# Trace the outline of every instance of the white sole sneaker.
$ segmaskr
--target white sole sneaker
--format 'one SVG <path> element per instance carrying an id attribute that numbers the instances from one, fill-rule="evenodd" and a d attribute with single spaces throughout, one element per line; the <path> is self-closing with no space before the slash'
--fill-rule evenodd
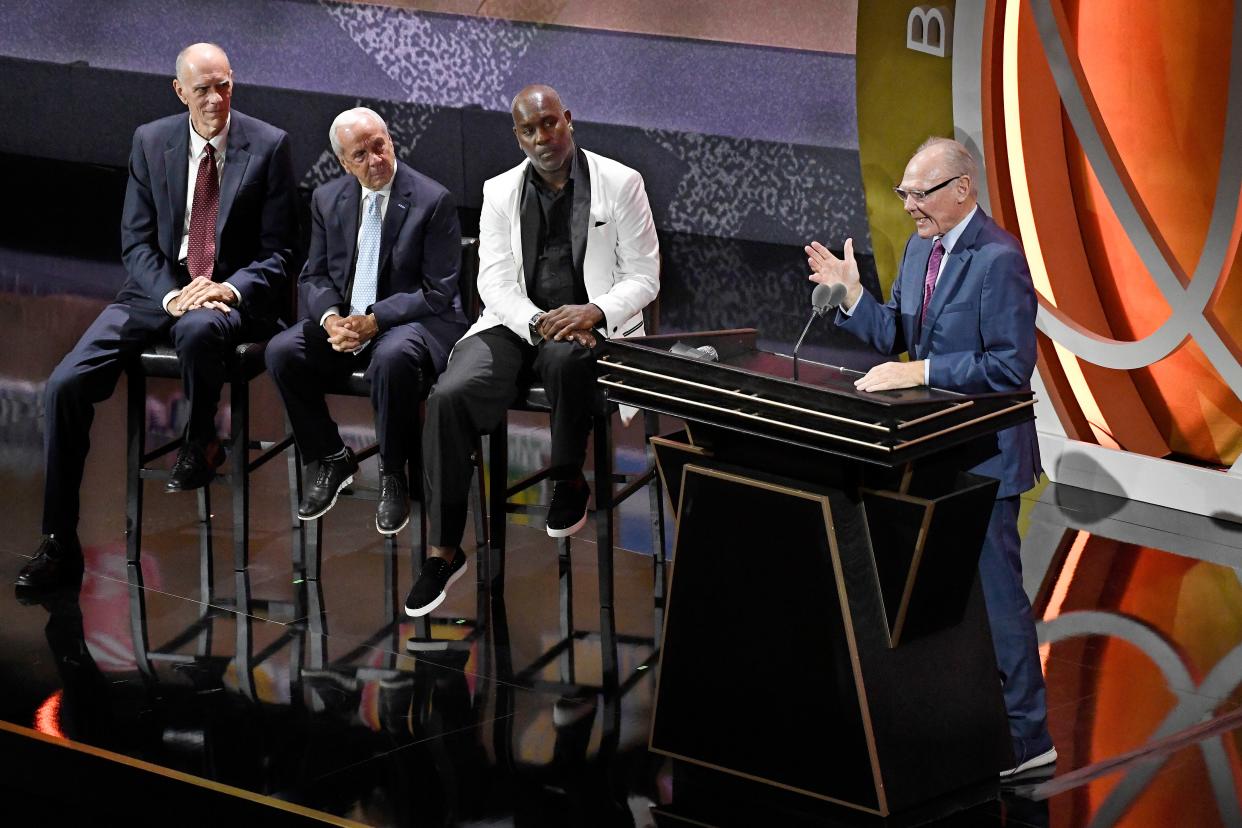
<path id="1" fill-rule="evenodd" d="M 1057 752 L 1055 746 L 1047 751 L 1031 758 L 1010 769 L 1004 770 L 999 773 L 999 777 L 1003 779 L 1017 775 L 1025 771 L 1055 763 L 1057 759 Z"/>
<path id="2" fill-rule="evenodd" d="M 391 531 L 386 531 L 380 528 L 378 522 L 378 516 L 376 517 L 375 522 L 376 528 L 379 533 L 387 537 L 393 536 L 399 533 L 409 525 L 410 519 L 410 515 L 407 514 L 405 521 L 398 527 Z"/>
<path id="3" fill-rule="evenodd" d="M 467 560 L 459 570 L 450 576 L 444 587 L 436 598 L 424 606 L 412 609 L 408 606 L 404 607 L 405 613 L 411 617 L 421 617 L 431 612 L 441 604 L 447 596 L 447 590 L 456 581 L 468 570 L 469 564 Z"/>
<path id="4" fill-rule="evenodd" d="M 588 517 L 588 512 L 584 512 L 582 518 L 573 525 L 569 527 L 560 529 L 555 529 L 551 527 L 546 527 L 547 534 L 553 538 L 570 537 L 584 527 Z"/>
<path id="5" fill-rule="evenodd" d="M 342 481 L 332 499 L 323 509 L 314 515 L 306 516 L 298 515 L 299 519 L 305 521 L 315 520 L 321 517 L 334 507 L 343 489 L 353 483 L 353 475 Z"/>

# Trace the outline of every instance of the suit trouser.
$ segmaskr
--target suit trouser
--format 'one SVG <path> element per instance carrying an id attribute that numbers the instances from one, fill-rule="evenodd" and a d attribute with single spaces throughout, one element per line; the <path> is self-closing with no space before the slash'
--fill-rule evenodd
<path id="1" fill-rule="evenodd" d="M 325 400 L 326 389 L 362 368 L 370 384 L 370 396 L 375 415 L 381 462 L 392 474 L 403 468 L 417 446 L 417 435 L 411 434 L 418 407 L 434 374 L 424 337 L 429 335 L 419 322 L 400 324 L 380 333 L 357 355 L 335 351 L 328 341 L 328 333 L 317 321 L 307 319 L 272 338 L 266 352 L 267 365 L 285 403 L 298 446 L 305 459 L 318 460 L 338 452 L 344 445 Z"/>
<path id="2" fill-rule="evenodd" d="M 472 471 L 471 456 L 475 437 L 495 430 L 521 389 L 538 380 L 545 386 L 551 409 L 551 480 L 571 479 L 581 474 L 596 396 L 594 350 L 568 341 L 543 341 L 537 346 L 530 345 L 504 326 L 497 326 L 460 340 L 454 349 L 446 369 L 429 395 L 423 435 L 424 465 L 424 490 L 428 506 L 430 544 L 451 547 L 459 545 L 464 532 Z"/>
<path id="3" fill-rule="evenodd" d="M 980 579 L 990 624 L 1012 739 L 1027 746 L 1019 756 L 1032 757 L 1052 747 L 1047 728 L 1045 688 L 1031 606 L 1023 585 L 1018 527 L 1019 496 L 996 499 L 994 504 L 979 562 Z"/>
<path id="4" fill-rule="evenodd" d="M 76 531 L 80 508 L 80 488 L 90 443 L 89 433 L 95 405 L 111 396 L 126 362 L 147 346 L 170 337 L 180 359 L 183 384 L 190 411 L 185 434 L 188 440 L 204 445 L 216 436 L 214 419 L 225 377 L 225 358 L 233 347 L 269 330 L 267 324 L 249 324 L 237 308 L 228 313 L 207 308 L 190 311 L 178 319 L 161 310 L 114 302 L 106 307 L 49 376 L 45 392 L 45 484 L 43 518 L 43 533 L 66 533 Z"/>

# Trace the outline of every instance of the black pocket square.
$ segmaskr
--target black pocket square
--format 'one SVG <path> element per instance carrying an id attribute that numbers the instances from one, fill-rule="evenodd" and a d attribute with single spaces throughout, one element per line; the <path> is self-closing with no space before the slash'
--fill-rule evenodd
<path id="1" fill-rule="evenodd" d="M 598 228 L 599 227 L 604 225 L 608 222 L 606 220 L 604 221 L 598 221 L 594 222 L 594 227 Z"/>

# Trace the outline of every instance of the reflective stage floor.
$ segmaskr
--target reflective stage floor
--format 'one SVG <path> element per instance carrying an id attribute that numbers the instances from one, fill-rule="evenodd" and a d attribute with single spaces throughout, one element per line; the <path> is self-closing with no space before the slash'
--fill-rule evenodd
<path id="1" fill-rule="evenodd" d="M 407 534 L 395 559 L 388 556 L 372 522 L 373 503 L 343 499 L 326 519 L 319 581 L 309 581 L 290 566 L 298 535 L 290 526 L 286 468 L 275 462 L 255 475 L 249 571 L 232 572 L 231 513 L 224 490 L 216 488 L 212 550 L 204 553 L 194 495 L 165 495 L 148 482 L 141 568 L 126 566 L 124 527 L 124 386 L 98 410 L 83 497 L 82 537 L 87 567 L 80 592 L 0 598 L 0 825 L 288 824 L 593 826 L 873 825 L 878 819 L 673 763 L 645 749 L 656 677 L 657 602 L 645 497 L 636 497 L 619 522 L 616 567 L 621 694 L 602 697 L 594 531 L 590 526 L 572 543 L 570 629 L 562 628 L 558 549 L 538 527 L 510 524 L 504 595 L 478 593 L 473 576 L 461 579 L 435 614 L 431 635 L 446 643 L 409 650 L 406 641 L 420 633 L 399 611 L 412 577 Z M 1242 526 L 1048 484 L 1023 499 L 1025 577 L 1040 620 L 1052 732 L 1060 757 L 1054 773 L 969 791 L 890 824 L 1050 826 L 1242 826 L 1239 728 L 1242 724 Z M 37 544 L 42 485 L 42 381 L 101 305 L 100 298 L 0 293 L 0 317 L 10 337 L 0 356 L 1 583 L 11 583 Z M 773 703 L 814 710 L 816 696 L 794 666 L 771 678 L 772 694 L 734 713 L 759 719 Z M 537 419 L 514 421 L 510 449 L 513 474 L 534 467 L 546 450 Z M 147 414 L 152 433 L 173 433 L 182 407 L 176 384 L 152 384 Z M 284 430 L 277 399 L 265 378 L 254 391 L 254 429 L 267 436 Z M 365 401 L 343 401 L 337 408 L 348 441 L 362 444 L 370 435 Z M 622 465 L 641 459 L 638 431 L 617 427 Z M 760 606 L 748 611 L 775 636 L 791 632 Z M 739 651 L 732 669 L 747 670 L 749 654 Z M 569 632 L 573 647 L 553 650 Z"/>

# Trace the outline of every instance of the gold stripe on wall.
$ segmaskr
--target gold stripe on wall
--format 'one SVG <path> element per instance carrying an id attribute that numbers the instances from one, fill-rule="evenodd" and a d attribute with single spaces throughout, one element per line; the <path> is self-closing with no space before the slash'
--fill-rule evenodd
<path id="1" fill-rule="evenodd" d="M 906 48 L 907 17 L 916 4 L 906 0 L 868 0 L 859 4 L 857 21 L 856 90 L 860 162 L 876 269 L 886 299 L 889 294 L 905 244 L 915 226 L 890 188 L 900 182 L 908 159 L 921 142 L 931 135 L 953 137 L 952 80 L 952 61 Z M 845 239 L 819 239 L 828 246 L 839 249 Z M 952 10 L 953 2 L 934 4 Z"/>

